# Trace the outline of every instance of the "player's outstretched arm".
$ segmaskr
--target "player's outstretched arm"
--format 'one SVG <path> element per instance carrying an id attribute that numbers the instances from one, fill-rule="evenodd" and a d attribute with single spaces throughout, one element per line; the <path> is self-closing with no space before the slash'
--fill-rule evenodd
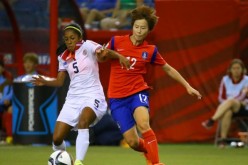
<path id="1" fill-rule="evenodd" d="M 105 45 L 100 49 L 97 49 L 96 52 L 97 58 L 99 62 L 104 62 L 108 60 L 109 59 L 119 59 L 120 64 L 122 68 L 125 67 L 127 69 L 131 68 L 130 67 L 130 63 L 128 59 L 124 56 L 115 51 L 108 49 L 107 49 Z"/>
<path id="2" fill-rule="evenodd" d="M 30 81 L 35 85 L 40 86 L 46 85 L 44 86 L 47 86 L 59 87 L 62 86 L 64 84 L 65 76 L 66 78 L 66 73 L 64 72 L 59 72 L 56 79 L 51 79 L 53 80 L 49 79 L 49 80 L 40 75 L 36 76 L 33 77 L 33 80 Z"/>
<path id="3" fill-rule="evenodd" d="M 198 92 L 200 91 L 198 91 L 192 87 L 190 85 L 181 75 L 177 70 L 172 67 L 167 63 L 167 65 L 166 63 L 163 67 L 163 70 L 171 77 L 183 85 L 186 89 L 188 93 L 189 94 L 195 96 L 197 96 L 198 99 L 201 99 L 202 97 L 202 95 Z"/>

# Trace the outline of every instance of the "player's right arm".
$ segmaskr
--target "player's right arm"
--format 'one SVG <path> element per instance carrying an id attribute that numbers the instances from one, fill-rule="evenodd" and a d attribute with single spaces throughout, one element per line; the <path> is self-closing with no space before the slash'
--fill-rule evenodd
<path id="1" fill-rule="evenodd" d="M 64 84 L 64 81 L 66 77 L 66 72 L 62 71 L 61 70 L 58 74 L 56 79 L 51 80 L 47 80 L 43 77 L 39 75 L 40 76 L 33 77 L 33 80 L 31 81 L 34 85 L 41 86 L 45 85 L 46 86 L 60 87 L 61 86 Z"/>
<path id="2" fill-rule="evenodd" d="M 108 60 L 109 59 L 119 59 L 120 64 L 122 68 L 124 68 L 129 69 L 131 65 L 129 60 L 124 56 L 115 51 L 108 49 L 104 46 L 100 49 L 96 50 L 96 52 L 97 58 L 99 62 L 104 62 Z"/>

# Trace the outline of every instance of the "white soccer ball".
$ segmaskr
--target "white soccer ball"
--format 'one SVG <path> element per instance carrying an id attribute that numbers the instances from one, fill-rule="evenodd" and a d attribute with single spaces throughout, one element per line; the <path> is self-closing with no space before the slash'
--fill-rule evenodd
<path id="1" fill-rule="evenodd" d="M 237 147 L 237 142 L 233 141 L 230 143 L 231 148 L 232 147 Z"/>
<path id="2" fill-rule="evenodd" d="M 237 145 L 240 149 L 241 148 L 245 146 L 244 142 L 238 142 Z"/>
<path id="3" fill-rule="evenodd" d="M 73 165 L 73 159 L 71 155 L 66 151 L 59 150 L 54 152 L 50 155 L 48 162 L 48 165 Z"/>

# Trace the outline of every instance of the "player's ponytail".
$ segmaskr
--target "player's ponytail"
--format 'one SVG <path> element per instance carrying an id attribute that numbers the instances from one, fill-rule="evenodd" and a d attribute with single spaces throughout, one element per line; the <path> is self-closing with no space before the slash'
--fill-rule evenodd
<path id="1" fill-rule="evenodd" d="M 64 52 L 67 48 L 65 43 L 62 44 L 58 47 L 56 51 L 56 55 L 58 56 Z"/>

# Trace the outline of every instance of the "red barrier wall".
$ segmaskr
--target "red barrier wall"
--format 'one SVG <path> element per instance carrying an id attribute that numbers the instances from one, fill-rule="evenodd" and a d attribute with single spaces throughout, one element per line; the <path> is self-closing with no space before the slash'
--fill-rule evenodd
<path id="1" fill-rule="evenodd" d="M 184 88 L 164 74 L 162 70 L 156 69 L 153 75 L 154 80 L 153 83 L 154 88 L 151 98 L 151 125 L 154 129 L 157 135 L 159 142 L 177 142 L 204 141 L 213 140 L 215 129 L 207 131 L 201 126 L 201 122 L 209 117 L 214 113 L 218 103 L 217 99 L 219 83 L 226 70 L 231 59 L 240 56 L 240 28 L 241 22 L 247 25 L 241 18 L 240 8 L 245 6 L 236 1 L 158 1 L 156 3 L 156 10 L 159 17 L 159 22 L 154 32 L 155 38 L 155 42 L 158 46 L 160 52 L 168 63 L 175 67 L 189 82 L 194 87 L 202 93 L 203 99 L 199 101 L 195 98 L 188 95 Z M 242 16 L 246 15 L 248 11 L 243 10 Z"/>

